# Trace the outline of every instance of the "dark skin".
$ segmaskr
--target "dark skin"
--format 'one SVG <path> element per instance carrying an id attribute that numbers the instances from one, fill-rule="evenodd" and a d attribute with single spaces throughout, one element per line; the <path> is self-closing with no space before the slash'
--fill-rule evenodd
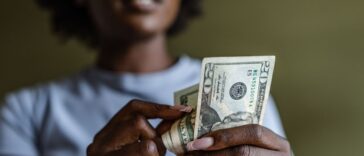
<path id="1" fill-rule="evenodd" d="M 144 73 L 160 71 L 169 68 L 176 60 L 168 54 L 166 44 L 166 32 L 174 21 L 178 13 L 181 0 L 153 0 L 153 6 L 144 6 L 132 0 L 77 0 L 78 5 L 88 8 L 99 34 L 100 47 L 98 50 L 97 67 L 117 73 Z M 132 100 L 113 117 L 99 133 L 95 135 L 93 142 L 88 146 L 87 156 L 135 155 L 150 156 L 165 155 L 165 148 L 159 136 L 169 129 L 174 120 L 181 118 L 188 109 L 181 107 L 175 107 L 137 100 Z M 283 138 L 268 129 L 258 125 L 248 125 L 239 127 L 213 132 L 194 142 L 190 143 L 191 147 L 186 155 L 231 155 L 254 156 L 286 156 L 290 155 L 290 147 L 288 142 Z M 164 120 L 155 130 L 147 121 L 152 118 L 159 118 Z"/>
<path id="2" fill-rule="evenodd" d="M 158 71 L 165 69 L 172 65 L 174 60 L 167 51 L 165 32 L 174 21 L 179 9 L 179 0 L 166 1 L 166 0 L 161 1 L 159 0 L 158 7 L 151 11 L 139 10 L 134 11 L 130 9 L 131 7 L 125 3 L 129 2 L 131 0 L 126 0 L 122 1 L 118 0 L 85 0 L 92 16 L 95 24 L 99 33 L 99 39 L 101 44 L 97 63 L 99 67 L 116 72 L 123 72 L 144 73 Z"/>
<path id="3" fill-rule="evenodd" d="M 136 100 L 132 100 L 113 117 L 109 122 L 95 137 L 93 143 L 90 144 L 87 150 L 87 156 L 101 156 L 132 155 L 153 156 L 164 155 L 165 149 L 157 132 L 148 122 L 147 119 L 160 118 L 171 121 L 178 119 L 183 115 L 183 109 L 147 102 Z"/>

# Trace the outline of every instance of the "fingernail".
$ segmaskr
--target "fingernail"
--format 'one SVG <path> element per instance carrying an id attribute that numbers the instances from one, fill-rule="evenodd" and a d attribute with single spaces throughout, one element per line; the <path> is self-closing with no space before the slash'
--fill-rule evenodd
<path id="1" fill-rule="evenodd" d="M 157 148 L 155 143 L 151 141 L 152 142 L 147 143 L 147 148 L 148 152 L 152 153 L 158 150 L 157 149 Z"/>
<path id="2" fill-rule="evenodd" d="M 174 110 L 177 110 L 183 112 L 191 112 L 192 111 L 192 107 L 188 106 L 178 105 L 173 106 L 169 107 Z"/>
<path id="3" fill-rule="evenodd" d="M 194 109 L 190 106 L 187 106 L 186 109 L 186 111 L 184 111 L 189 113 Z"/>
<path id="4" fill-rule="evenodd" d="M 187 145 L 187 149 L 188 151 L 201 150 L 206 149 L 213 145 L 214 143 L 214 141 L 212 137 L 206 137 L 204 138 L 198 139 L 194 141 L 188 143 Z"/>
<path id="5" fill-rule="evenodd" d="M 185 108 L 179 111 L 190 113 L 192 111 L 192 107 L 190 106 L 185 106 Z"/>

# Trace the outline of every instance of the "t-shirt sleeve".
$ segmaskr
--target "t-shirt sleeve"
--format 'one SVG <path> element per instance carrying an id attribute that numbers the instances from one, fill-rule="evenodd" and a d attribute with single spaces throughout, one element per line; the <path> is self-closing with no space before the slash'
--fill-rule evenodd
<path id="1" fill-rule="evenodd" d="M 0 155 L 29 156 L 34 156 L 38 155 L 36 145 L 35 132 L 35 128 L 32 121 L 32 107 L 31 105 L 34 100 L 31 99 L 35 97 L 33 97 L 30 92 L 23 92 L 7 96 L 0 105 Z"/>
<path id="2" fill-rule="evenodd" d="M 272 96 L 270 96 L 268 100 L 268 101 L 265 112 L 263 123 L 264 126 L 270 129 L 274 132 L 283 137 L 287 136 L 285 134 L 284 128 L 283 128 L 279 113 L 276 106 L 275 102 Z"/>

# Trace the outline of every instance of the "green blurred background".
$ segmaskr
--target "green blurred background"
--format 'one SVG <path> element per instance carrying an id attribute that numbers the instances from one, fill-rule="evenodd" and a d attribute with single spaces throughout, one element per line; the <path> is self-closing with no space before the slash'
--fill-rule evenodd
<path id="1" fill-rule="evenodd" d="M 204 1 L 205 14 L 203 18 L 193 23 L 185 34 L 179 36 L 170 41 L 170 49 L 176 55 L 186 53 L 195 57 L 245 55 L 277 55 L 277 62 L 272 89 L 272 93 L 275 97 L 281 114 L 288 137 L 296 154 L 304 156 L 329 156 L 340 155 L 360 156 L 364 154 L 364 126 L 360 121 L 364 119 L 364 60 L 364 1 L 358 0 L 278 0 L 274 1 L 266 0 L 230 0 L 226 1 L 216 0 Z M 91 51 L 76 41 L 72 41 L 62 44 L 50 31 L 48 13 L 39 10 L 32 0 L 18 1 L 2 0 L 0 4 L 0 95 L 2 96 L 7 92 L 71 74 L 92 63 L 95 56 Z"/>

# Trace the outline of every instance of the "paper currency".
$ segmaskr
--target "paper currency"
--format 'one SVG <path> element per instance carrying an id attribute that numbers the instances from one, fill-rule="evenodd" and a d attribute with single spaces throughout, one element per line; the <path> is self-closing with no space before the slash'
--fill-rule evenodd
<path id="1" fill-rule="evenodd" d="M 275 61 L 275 56 L 252 56 L 250 57 L 231 57 L 205 58 L 202 63 L 201 80 L 200 82 L 196 118 L 194 136 L 195 139 L 211 131 L 215 131 L 221 129 L 231 128 L 248 124 L 262 124 L 265 106 L 268 99 Z"/>
<path id="2" fill-rule="evenodd" d="M 187 143 L 194 140 L 194 129 L 196 114 L 198 91 L 199 84 L 195 85 L 179 91 L 175 92 L 174 97 L 175 104 L 178 104 L 187 106 L 191 106 L 193 109 L 191 113 L 185 116 L 181 119 L 177 121 L 172 125 L 171 130 L 166 133 L 162 135 L 162 140 L 168 150 L 175 153 L 183 153 L 187 150 L 185 148 Z"/>
<path id="3" fill-rule="evenodd" d="M 162 139 L 167 149 L 175 153 L 180 154 L 186 152 L 186 144 L 191 141 L 209 132 L 229 128 L 250 124 L 262 124 L 265 106 L 268 100 L 271 82 L 274 68 L 275 60 L 275 56 L 253 56 L 249 57 L 225 57 L 205 58 L 202 63 L 200 87 L 194 86 L 175 93 L 175 103 L 179 104 L 188 105 L 192 107 L 194 111 L 175 123 L 172 127 L 170 131 L 162 135 Z"/>

